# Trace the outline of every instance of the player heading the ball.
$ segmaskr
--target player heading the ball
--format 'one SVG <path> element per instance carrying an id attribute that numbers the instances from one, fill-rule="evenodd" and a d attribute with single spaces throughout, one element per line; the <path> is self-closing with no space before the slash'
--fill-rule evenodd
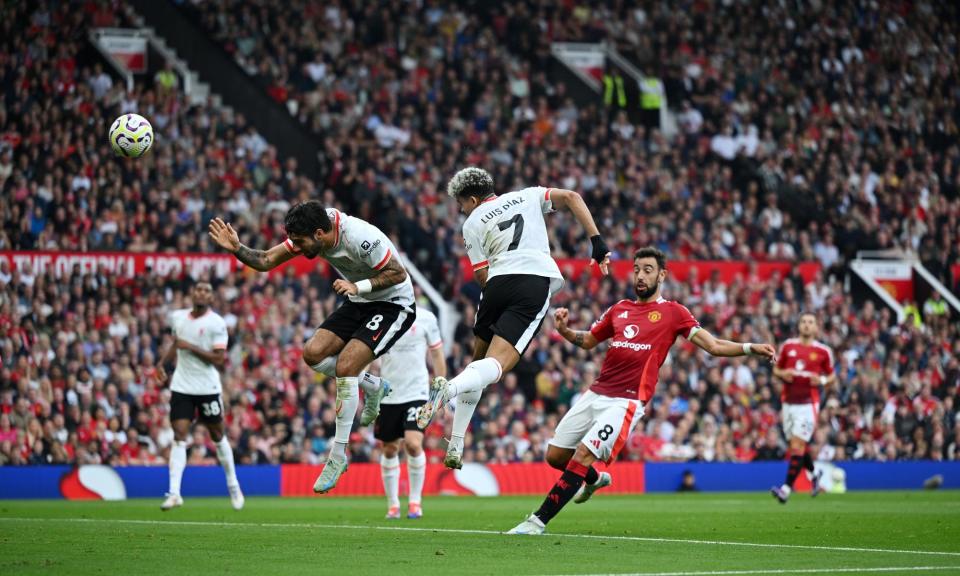
<path id="1" fill-rule="evenodd" d="M 217 217 L 209 223 L 209 234 L 218 245 L 234 254 L 238 260 L 259 271 L 268 271 L 297 256 L 326 259 L 343 278 L 333 281 L 334 291 L 348 299 L 329 316 L 304 345 L 303 360 L 316 372 L 335 378 L 337 382 L 335 437 L 329 456 L 314 486 L 314 492 L 325 493 L 334 488 L 347 466 L 346 448 L 359 402 L 359 387 L 363 388 L 366 401 L 360 425 L 368 425 L 376 419 L 382 398 L 390 392 L 389 383 L 363 370 L 376 358 L 388 351 L 413 323 L 416 316 L 413 286 L 392 242 L 382 231 L 367 222 L 312 200 L 292 206 L 285 215 L 284 224 L 288 239 L 266 250 L 255 250 L 241 244 L 237 233 L 230 224 Z"/>

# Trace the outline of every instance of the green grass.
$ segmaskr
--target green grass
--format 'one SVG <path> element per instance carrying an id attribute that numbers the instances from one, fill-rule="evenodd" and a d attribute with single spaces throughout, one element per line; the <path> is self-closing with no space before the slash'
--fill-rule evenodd
<path id="1" fill-rule="evenodd" d="M 883 492 L 820 496 L 797 495 L 783 507 L 764 494 L 720 494 L 613 496 L 599 495 L 585 505 L 570 505 L 549 525 L 550 534 L 540 537 L 516 537 L 495 533 L 512 527 L 540 502 L 538 497 L 516 497 L 488 499 L 460 497 L 427 498 L 423 520 L 384 521 L 385 503 L 378 498 L 326 498 L 304 499 L 248 498 L 245 511 L 232 512 L 227 499 L 188 498 L 184 507 L 162 514 L 159 500 L 135 500 L 119 503 L 47 501 L 0 501 L 0 574 L 252 574 L 431 575 L 491 574 L 706 573 L 748 571 L 753 574 L 791 574 L 790 570 L 820 570 L 825 575 L 838 570 L 886 568 L 881 574 L 960 574 L 960 491 L 935 492 Z M 767 544 L 776 546 L 746 546 L 733 543 Z M 947 552 L 943 554 L 923 554 L 919 551 Z"/>

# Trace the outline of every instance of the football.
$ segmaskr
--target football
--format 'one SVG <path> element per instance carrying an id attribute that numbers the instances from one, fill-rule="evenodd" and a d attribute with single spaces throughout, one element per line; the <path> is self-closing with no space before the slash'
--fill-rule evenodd
<path id="1" fill-rule="evenodd" d="M 154 139 L 153 129 L 148 119 L 136 114 L 128 113 L 117 118 L 111 126 L 109 133 L 110 144 L 115 154 L 123 157 L 138 158 L 144 155 L 151 147 Z"/>

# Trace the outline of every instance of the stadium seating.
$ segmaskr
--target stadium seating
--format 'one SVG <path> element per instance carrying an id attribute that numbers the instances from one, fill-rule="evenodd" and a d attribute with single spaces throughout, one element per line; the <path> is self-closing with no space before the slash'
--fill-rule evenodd
<path id="1" fill-rule="evenodd" d="M 960 261 L 960 162 L 956 50 L 936 50 L 940 38 L 957 38 L 956 6 L 837 15 L 828 28 L 815 13 L 789 13 L 803 34 L 760 26 L 738 33 L 744 23 L 787 17 L 731 10 L 683 16 L 632 10 L 617 19 L 578 5 L 577 18 L 534 19 L 461 13 L 432 5 L 421 12 L 320 10 L 311 2 L 261 3 L 242 8 L 224 0 L 197 3 L 195 15 L 259 82 L 325 139 L 329 168 L 320 183 L 304 178 L 238 115 L 142 84 L 129 94 L 116 80 L 107 88 L 84 37 L 86 25 L 109 24 L 109 12 L 49 9 L 19 2 L 0 8 L 0 250 L 210 252 L 205 223 L 214 214 L 232 220 L 245 241 L 262 248 L 283 239 L 281 216 L 291 202 L 319 197 L 381 225 L 464 313 L 448 363 L 456 371 L 468 362 L 477 289 L 461 280 L 457 209 L 444 196 L 445 181 L 458 165 L 489 165 L 503 189 L 541 183 L 583 191 L 619 258 L 638 245 L 656 244 L 678 260 L 818 261 L 824 272 L 813 281 L 745 276 L 728 284 L 709 277 L 669 284 L 666 295 L 688 305 L 704 326 L 722 336 L 777 343 L 794 334 L 798 311 L 815 309 L 825 321 L 823 340 L 835 348 L 840 384 L 825 400 L 815 440 L 820 459 L 960 459 L 960 341 L 957 323 L 897 324 L 887 311 L 856 305 L 842 287 L 843 266 L 857 248 L 895 248 L 916 253 L 934 274 L 949 282 L 948 263 Z M 163 329 L 166 312 L 184 305 L 187 282 L 149 274 L 130 279 L 100 273 L 39 274 L 0 268 L 0 465 L 60 463 L 162 464 L 172 439 L 165 391 L 156 381 L 153 365 L 167 341 Z M 337 303 L 327 283 L 310 278 L 233 273 L 215 281 L 219 309 L 230 322 L 231 344 L 225 380 L 229 431 L 240 463 L 321 462 L 333 429 L 333 387 L 300 362 L 300 344 Z M 646 421 L 622 455 L 623 459 L 735 461 L 782 458 L 777 384 L 756 360 L 715 361 L 678 342 Z M 549 321 L 517 369 L 484 394 L 465 459 L 496 462 L 540 460 L 559 417 L 597 374 L 601 355 L 574 351 L 556 336 Z M 684 133 L 673 142 L 613 119 L 599 106 L 579 108 L 541 73 L 544 41 L 608 37 L 634 58 L 661 54 L 670 94 L 690 102 Z M 140 163 L 114 161 L 102 133 L 114 116 L 131 108 L 150 118 L 158 132 L 156 147 Z M 601 281 L 577 275 L 558 297 L 581 328 L 630 291 L 625 278 Z M 567 214 L 552 216 L 551 237 L 557 256 L 586 257 L 588 246 Z M 750 134 L 755 126 L 757 141 L 732 159 L 717 154 L 716 137 Z M 359 429 L 350 444 L 354 461 L 374 459 L 377 451 L 369 430 Z M 215 448 L 200 429 L 189 452 L 192 463 L 214 462 Z M 760 45 L 780 46 L 766 61 L 747 55 Z M 668 38 L 644 32 L 654 21 L 674 27 Z M 428 436 L 428 454 L 437 459 L 439 425 Z"/>

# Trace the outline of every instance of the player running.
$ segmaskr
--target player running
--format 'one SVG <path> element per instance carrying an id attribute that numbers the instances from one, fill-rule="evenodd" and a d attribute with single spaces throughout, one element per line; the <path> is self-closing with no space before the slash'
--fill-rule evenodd
<path id="1" fill-rule="evenodd" d="M 801 468 L 806 470 L 812 483 L 811 495 L 815 497 L 819 491 L 820 474 L 815 472 L 814 463 L 809 444 L 815 430 L 820 399 L 819 386 L 832 386 L 835 380 L 833 353 L 829 347 L 815 339 L 819 331 L 817 319 L 812 313 L 801 314 L 798 326 L 799 338 L 789 339 L 782 345 L 774 371 L 774 376 L 782 380 L 784 384 L 782 395 L 782 423 L 783 431 L 789 442 L 789 462 L 785 484 L 771 489 L 772 495 L 783 504 L 787 502 Z"/>
<path id="2" fill-rule="evenodd" d="M 205 425 L 216 446 L 218 458 L 225 473 L 232 506 L 236 511 L 244 507 L 244 498 L 236 475 L 233 451 L 224 433 L 222 391 L 219 369 L 224 366 L 228 339 L 227 327 L 223 318 L 209 308 L 213 298 L 212 286 L 206 282 L 196 283 L 191 292 L 192 308 L 172 311 L 168 319 L 175 341 L 165 352 L 156 367 L 159 381 L 167 381 L 167 375 L 164 366 L 176 360 L 176 365 L 170 384 L 172 395 L 170 405 L 170 418 L 175 437 L 169 460 L 169 491 L 160 509 L 164 511 L 183 505 L 181 482 L 187 459 L 187 441 L 192 421 L 196 418 Z"/>
<path id="3" fill-rule="evenodd" d="M 576 495 L 575 503 L 586 502 L 595 491 L 612 483 L 609 473 L 598 473 L 592 464 L 598 460 L 611 464 L 644 414 L 645 407 L 654 394 L 660 368 L 676 338 L 681 335 L 713 356 L 730 357 L 754 354 L 772 360 L 776 350 L 769 344 L 741 343 L 718 339 L 702 328 L 689 311 L 679 303 L 663 299 L 659 293 L 667 274 L 665 255 L 657 248 L 647 247 L 635 252 L 633 277 L 636 301 L 621 300 L 605 312 L 589 331 L 574 331 L 567 326 L 568 311 L 562 308 L 555 311 L 556 328 L 565 339 L 581 348 L 589 350 L 606 340 L 611 339 L 599 376 L 592 386 L 562 418 L 548 447 L 546 462 L 563 473 L 537 511 L 507 533 L 514 534 L 542 534 L 547 523 Z"/>
<path id="4" fill-rule="evenodd" d="M 238 235 L 231 225 L 218 218 L 210 221 L 209 234 L 217 244 L 234 254 L 238 260 L 259 271 L 268 271 L 299 255 L 311 259 L 319 256 L 331 264 L 343 278 L 333 281 L 333 289 L 347 299 L 320 327 L 304 345 L 303 359 L 314 371 L 337 379 L 335 438 L 325 465 L 314 486 L 314 492 L 325 493 L 334 488 L 347 467 L 346 447 L 359 402 L 359 386 L 364 388 L 366 402 L 361 418 L 361 425 L 371 424 L 379 413 L 380 402 L 390 391 L 389 383 L 363 371 L 371 361 L 388 351 L 413 323 L 416 315 L 413 286 L 391 240 L 375 226 L 314 201 L 309 201 L 292 206 L 285 215 L 286 240 L 265 251 L 252 249 L 240 243 Z"/>
<path id="5" fill-rule="evenodd" d="M 450 399 L 457 398 L 451 438 L 444 461 L 445 466 L 452 469 L 461 469 L 464 437 L 483 389 L 514 367 L 540 328 L 551 298 L 563 286 L 563 277 L 551 256 L 544 214 L 567 207 L 587 233 L 592 243 L 592 257 L 605 275 L 608 271 L 609 252 L 582 197 L 574 191 L 553 188 L 533 187 L 496 196 L 492 176 L 481 168 L 469 167 L 458 171 L 448 184 L 448 195 L 455 199 L 466 218 L 463 227 L 463 237 L 476 280 L 483 289 L 474 329 L 475 341 L 473 360 L 459 375 L 448 382 L 443 378 L 436 378 L 431 388 L 430 399 L 418 412 L 417 423 L 424 430 L 438 409 Z"/>
<path id="6" fill-rule="evenodd" d="M 427 401 L 430 387 L 430 379 L 425 360 L 428 353 L 431 358 L 435 377 L 446 376 L 446 362 L 443 350 L 443 345 L 436 316 L 428 310 L 418 309 L 414 323 L 389 352 L 381 357 L 380 374 L 392 383 L 392 394 L 383 400 L 380 415 L 375 424 L 374 436 L 383 442 L 381 458 L 381 474 L 388 503 L 387 519 L 398 519 L 400 515 L 399 490 L 399 452 L 402 444 L 406 449 L 409 486 L 408 519 L 419 519 L 422 515 L 421 499 L 427 462 L 422 447 L 424 435 L 416 425 L 416 411 Z"/>

